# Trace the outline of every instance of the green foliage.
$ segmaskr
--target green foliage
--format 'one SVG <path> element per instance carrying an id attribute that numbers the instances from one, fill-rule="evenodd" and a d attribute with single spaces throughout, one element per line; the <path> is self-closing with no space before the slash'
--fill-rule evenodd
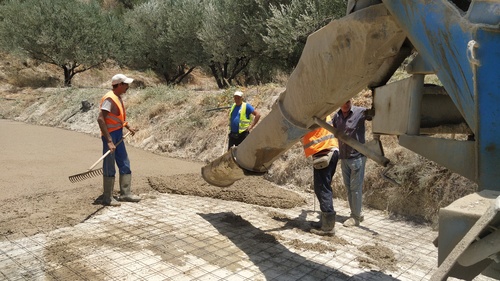
<path id="1" fill-rule="evenodd" d="M 289 4 L 271 5 L 270 10 L 272 16 L 266 21 L 266 32 L 262 34 L 263 40 L 267 44 L 266 55 L 282 62 L 282 67 L 287 70 L 290 70 L 297 64 L 307 39 L 310 34 L 324 26 L 334 19 L 339 18 L 345 15 L 347 1 L 341 0 L 330 1 L 322 0 L 292 0 Z"/>
<path id="2" fill-rule="evenodd" d="M 249 1 L 214 0 L 206 2 L 205 13 L 205 21 L 199 34 L 205 51 L 210 57 L 209 68 L 216 80 L 220 88 L 236 85 L 256 84 L 270 82 L 279 70 L 291 71 L 298 61 L 308 35 L 325 25 L 333 19 L 344 15 L 346 8 L 346 1 L 340 0 L 333 1 L 317 0 L 262 1 L 256 0 Z"/>
<path id="3" fill-rule="evenodd" d="M 128 29 L 124 52 L 117 57 L 119 61 L 135 68 L 140 69 L 145 69 L 150 68 L 161 73 L 166 72 L 171 61 L 165 36 L 166 28 L 165 16 L 161 11 L 165 10 L 164 6 L 156 1 L 150 1 L 125 14 L 124 18 L 124 22 Z"/>
<path id="4" fill-rule="evenodd" d="M 122 37 L 120 33 L 120 25 L 117 19 L 102 10 L 97 2 L 93 1 L 84 2 L 76 0 L 9 0 L 0 6 L 0 15 L 2 19 L 0 26 L 0 47 L 5 50 L 32 58 L 36 60 L 56 65 L 64 69 L 65 85 L 70 87 L 72 77 L 78 73 L 99 65 L 115 53 Z"/>
<path id="5" fill-rule="evenodd" d="M 327 1 L 323 0 L 250 0 L 244 1 L 222 0 L 6 0 L 0 3 L 0 48 L 55 65 L 64 70 L 65 85 L 69 86 L 74 75 L 99 65 L 107 59 L 115 59 L 122 65 L 144 71 L 149 69 L 162 76 L 168 84 L 178 84 L 196 67 L 201 67 L 211 72 L 220 88 L 272 82 L 277 73 L 290 72 L 298 61 L 308 35 L 335 18 L 344 15 L 346 0 Z"/>
<path id="6" fill-rule="evenodd" d="M 116 0 L 121 4 L 122 4 L 124 8 L 128 9 L 132 9 L 136 6 L 146 1 L 142 0 Z"/>
<path id="7" fill-rule="evenodd" d="M 141 4 L 150 1 L 148 0 L 97 0 L 102 8 L 106 10 L 112 11 L 114 13 L 118 15 L 123 15 L 126 11 L 134 9 L 136 7 Z"/>
<path id="8" fill-rule="evenodd" d="M 206 2 L 205 11 L 205 20 L 198 35 L 202 42 L 203 47 L 209 58 L 208 66 L 220 88 L 225 88 L 235 84 L 242 84 L 237 79 L 238 75 L 247 67 L 252 59 L 258 56 L 262 49 L 262 45 L 258 43 L 260 30 L 264 27 L 259 23 L 264 21 L 267 15 L 259 1 L 254 0 L 242 1 L 220 0 L 210 0 Z"/>
<path id="9" fill-rule="evenodd" d="M 168 44 L 172 58 L 178 65 L 184 64 L 188 66 L 198 66 L 206 60 L 206 55 L 203 51 L 203 48 L 200 40 L 197 35 L 197 31 L 199 30 L 204 19 L 203 8 L 203 1 L 199 0 L 185 0 L 181 1 L 171 1 L 170 12 L 168 18 L 169 22 L 167 31 L 170 36 L 166 39 Z"/>
<path id="10" fill-rule="evenodd" d="M 138 69 L 151 69 L 165 78 L 168 84 L 177 84 L 198 65 L 205 57 L 199 40 L 196 34 L 203 18 L 201 0 L 172 1 L 150 1 L 139 6 L 125 14 L 125 23 L 129 30 L 125 50 L 119 60 L 125 64 Z"/>

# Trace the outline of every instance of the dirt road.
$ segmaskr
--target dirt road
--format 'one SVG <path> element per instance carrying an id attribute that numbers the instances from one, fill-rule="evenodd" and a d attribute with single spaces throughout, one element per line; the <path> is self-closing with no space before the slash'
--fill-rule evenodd
<path id="1" fill-rule="evenodd" d="M 37 126 L 0 119 L 0 140 L 2 169 L 0 173 L 0 239 L 22 237 L 50 231 L 57 228 L 76 225 L 103 209 L 103 205 L 94 204 L 95 199 L 102 193 L 102 177 L 97 177 L 74 183 L 69 182 L 68 176 L 83 172 L 101 156 L 101 139 L 66 130 L 48 127 Z M 217 198 L 279 208 L 289 208 L 306 203 L 304 199 L 296 193 L 282 189 L 259 177 L 249 177 L 228 188 L 220 188 L 208 185 L 199 176 L 202 163 L 164 157 L 138 149 L 128 145 L 127 148 L 133 173 L 132 191 L 144 198 L 150 198 L 159 193 L 169 193 Z M 120 190 L 115 183 L 115 195 Z"/>
<path id="2" fill-rule="evenodd" d="M 84 220 L 90 215 L 100 210 L 102 206 L 93 204 L 94 200 L 102 193 L 102 178 L 98 177 L 75 183 L 69 181 L 68 176 L 86 171 L 101 155 L 101 143 L 100 139 L 83 134 L 55 128 L 35 126 L 23 123 L 4 120 L 0 120 L 0 146 L 2 150 L 0 157 L 1 168 L 0 175 L 0 235 L 5 236 L 26 236 L 51 230 L 60 227 L 74 225 Z M 174 159 L 160 156 L 127 146 L 131 162 L 133 174 L 133 192 L 143 196 L 154 195 L 155 191 L 149 185 L 148 178 L 154 176 L 167 176 L 184 173 L 198 173 L 201 167 L 200 163 Z M 115 192 L 119 189 L 115 185 Z"/>

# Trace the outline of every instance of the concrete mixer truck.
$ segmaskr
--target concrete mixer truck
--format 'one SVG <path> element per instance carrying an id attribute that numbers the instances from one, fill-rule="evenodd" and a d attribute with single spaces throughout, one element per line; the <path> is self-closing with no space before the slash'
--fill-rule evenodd
<path id="1" fill-rule="evenodd" d="M 500 20 L 500 1 L 496 0 L 357 0 L 350 0 L 346 17 L 333 21 L 309 36 L 299 62 L 289 78 L 284 92 L 280 94 L 271 111 L 242 143 L 202 168 L 202 176 L 208 183 L 219 186 L 228 186 L 245 176 L 265 173 L 275 160 L 311 130 L 321 126 L 333 132 L 339 138 L 382 166 L 390 168 L 391 162 L 376 147 L 356 142 L 322 121 L 328 115 L 365 88 L 371 89 L 373 94 L 373 110 L 372 130 L 375 135 L 396 135 L 401 145 L 477 183 L 478 191 L 457 200 L 439 211 L 439 230 L 436 242 L 438 253 L 438 266 L 433 275 L 432 280 L 443 280 L 450 276 L 470 280 L 480 274 L 500 279 Z M 399 81 L 387 83 L 393 74 L 410 55 L 411 60 L 405 68 L 411 77 Z M 424 85 L 424 76 L 435 73 L 441 85 Z M 463 134 L 468 137 L 463 140 L 440 138 L 443 133 Z"/>

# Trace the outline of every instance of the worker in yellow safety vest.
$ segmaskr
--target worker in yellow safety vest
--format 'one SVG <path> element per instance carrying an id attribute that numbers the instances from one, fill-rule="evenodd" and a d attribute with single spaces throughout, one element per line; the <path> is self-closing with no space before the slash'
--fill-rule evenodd
<path id="1" fill-rule="evenodd" d="M 335 235 L 335 225 L 336 213 L 333 204 L 333 193 L 331 185 L 332 179 L 335 172 L 338 160 L 338 141 L 330 131 L 320 127 L 306 134 L 301 141 L 303 145 L 304 152 L 306 157 L 311 156 L 313 164 L 314 190 L 316 196 L 319 202 L 321 212 L 320 221 L 311 223 L 312 227 L 311 232 L 320 235 Z M 326 120 L 331 125 L 331 119 L 329 115 Z"/>
<path id="2" fill-rule="evenodd" d="M 253 106 L 248 103 L 243 102 L 243 92 L 237 91 L 233 94 L 234 102 L 231 108 L 229 115 L 229 133 L 228 150 L 233 146 L 237 146 L 247 137 L 251 130 L 255 127 L 258 122 L 260 118 L 260 114 L 255 110 Z"/>

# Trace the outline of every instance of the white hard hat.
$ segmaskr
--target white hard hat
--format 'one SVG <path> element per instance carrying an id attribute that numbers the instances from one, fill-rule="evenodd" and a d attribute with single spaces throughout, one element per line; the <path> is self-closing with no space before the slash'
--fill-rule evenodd
<path id="1" fill-rule="evenodd" d="M 119 83 L 131 84 L 134 80 L 134 79 L 124 76 L 126 75 L 121 74 L 117 74 L 113 76 L 111 80 L 112 84 L 112 85 L 121 84 Z"/>

